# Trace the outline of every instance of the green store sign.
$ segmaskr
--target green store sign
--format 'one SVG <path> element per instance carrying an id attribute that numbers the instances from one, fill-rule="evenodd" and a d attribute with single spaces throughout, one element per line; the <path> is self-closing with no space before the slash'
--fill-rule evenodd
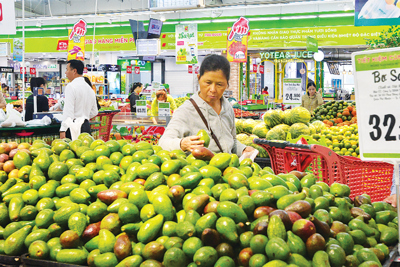
<path id="1" fill-rule="evenodd" d="M 126 71 L 126 67 L 128 66 L 132 66 L 132 68 L 139 66 L 140 67 L 140 71 L 151 71 L 151 62 L 149 61 L 145 61 L 137 59 L 127 59 L 121 60 L 117 60 L 117 65 L 120 65 L 122 71 Z"/>

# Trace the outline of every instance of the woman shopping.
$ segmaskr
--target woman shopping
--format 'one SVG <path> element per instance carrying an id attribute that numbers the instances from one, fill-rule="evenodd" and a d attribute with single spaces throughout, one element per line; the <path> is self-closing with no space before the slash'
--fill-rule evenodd
<path id="1" fill-rule="evenodd" d="M 213 54 L 208 56 L 203 60 L 198 77 L 200 91 L 194 94 L 190 100 L 186 102 L 176 110 L 169 124 L 159 142 L 160 146 L 166 150 L 170 150 L 179 149 L 190 152 L 197 147 L 203 146 L 204 142 L 199 140 L 200 137 L 195 135 L 202 129 L 207 130 L 209 137 L 212 131 L 216 137 L 211 139 L 208 148 L 215 153 L 221 152 L 234 153 L 240 156 L 245 152 L 252 153 L 255 149 L 251 147 L 247 147 L 236 140 L 236 130 L 233 109 L 229 101 L 222 96 L 229 84 L 230 72 L 230 64 L 226 58 L 218 55 Z"/>
<path id="2" fill-rule="evenodd" d="M 324 103 L 322 96 L 321 89 L 317 92 L 315 83 L 311 80 L 307 85 L 307 90 L 306 94 L 302 96 L 302 102 L 301 106 L 304 107 L 309 110 L 312 115 L 313 111 L 313 110 Z"/>
<path id="3" fill-rule="evenodd" d="M 163 90 L 159 90 L 156 92 L 156 96 L 155 99 L 153 99 L 151 106 L 151 116 L 158 116 L 158 105 L 161 101 L 161 103 L 165 103 L 166 102 L 170 104 L 170 114 L 172 114 L 172 111 L 176 110 L 177 107 L 173 98 Z M 157 124 L 157 122 L 155 118 L 153 117 L 152 119 L 154 124 Z"/>

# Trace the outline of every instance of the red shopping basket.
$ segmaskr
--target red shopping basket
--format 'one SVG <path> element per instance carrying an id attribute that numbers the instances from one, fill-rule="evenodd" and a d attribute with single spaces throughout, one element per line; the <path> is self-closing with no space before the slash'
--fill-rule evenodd
<path id="1" fill-rule="evenodd" d="M 105 142 L 109 140 L 110 133 L 112 128 L 112 120 L 114 116 L 115 115 L 121 111 L 119 110 L 112 110 L 108 111 L 102 111 L 98 113 L 98 115 L 90 120 L 91 126 L 91 130 L 99 130 L 99 135 L 100 139 L 104 140 Z"/>
<path id="2" fill-rule="evenodd" d="M 346 184 L 350 187 L 351 191 L 350 198 L 365 193 L 369 195 L 372 201 L 380 201 L 390 195 L 390 188 L 392 183 L 393 171 L 393 164 L 374 161 L 362 161 L 356 157 L 341 156 L 337 154 L 329 148 L 319 145 L 310 145 L 294 144 L 287 142 L 277 142 L 258 139 L 252 141 L 266 150 L 270 156 L 272 168 L 276 174 L 289 172 L 293 170 L 303 171 L 307 169 L 312 171 L 318 180 L 325 182 L 330 185 L 335 182 Z"/>

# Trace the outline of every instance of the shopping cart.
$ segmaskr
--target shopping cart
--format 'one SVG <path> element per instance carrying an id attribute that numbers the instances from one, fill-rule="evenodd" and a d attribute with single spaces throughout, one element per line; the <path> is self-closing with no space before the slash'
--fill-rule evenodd
<path id="1" fill-rule="evenodd" d="M 253 139 L 254 143 L 266 149 L 271 159 L 271 166 L 275 173 L 287 173 L 293 170 L 302 171 L 306 170 L 313 172 L 317 179 L 330 185 L 335 182 L 346 184 L 351 188 L 351 198 L 365 193 L 369 195 L 372 201 L 380 201 L 390 195 L 390 188 L 392 183 L 393 171 L 393 164 L 374 161 L 362 161 L 358 158 L 346 156 L 340 156 L 330 149 L 326 147 L 318 145 L 310 145 L 294 144 L 287 142 L 269 141 L 261 139 Z"/>
<path id="2" fill-rule="evenodd" d="M 99 130 L 99 138 L 105 141 L 108 141 L 110 136 L 110 132 L 112 128 L 112 120 L 114 116 L 115 115 L 121 111 L 119 110 L 105 110 L 107 111 L 102 111 L 98 113 L 98 115 L 90 120 L 91 128 L 91 130 Z"/>

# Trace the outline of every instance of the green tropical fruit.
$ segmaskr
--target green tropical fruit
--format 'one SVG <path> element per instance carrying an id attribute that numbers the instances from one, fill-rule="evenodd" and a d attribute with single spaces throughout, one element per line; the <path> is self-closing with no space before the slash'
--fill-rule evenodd
<path id="1" fill-rule="evenodd" d="M 214 166 L 221 170 L 221 171 L 225 169 L 229 166 L 231 159 L 231 155 L 228 153 L 218 153 L 220 154 L 216 154 L 211 160 L 209 165 Z"/>
<path id="2" fill-rule="evenodd" d="M 22 254 L 24 247 L 24 242 L 26 238 L 31 231 L 33 226 L 27 225 L 18 230 L 6 238 L 4 246 L 4 251 L 6 255 L 13 256 L 17 256 Z"/>
<path id="3" fill-rule="evenodd" d="M 149 242 L 155 238 L 162 227 L 164 220 L 164 216 L 160 214 L 155 216 L 155 217 L 148 220 L 141 226 L 137 236 L 138 241 L 145 244 Z"/>
<path id="4" fill-rule="evenodd" d="M 196 251 L 196 253 L 194 255 L 193 260 L 196 264 L 198 266 L 213 267 L 215 263 L 216 263 L 218 259 L 218 255 L 216 250 L 213 247 L 209 246 L 205 246 Z"/>
<path id="5" fill-rule="evenodd" d="M 122 260 L 116 267 L 124 267 L 128 266 L 133 267 L 140 267 L 142 262 L 143 262 L 143 258 L 141 256 L 137 255 L 132 255 L 134 256 L 130 256 Z"/>
<path id="6" fill-rule="evenodd" d="M 237 232 L 236 225 L 234 220 L 228 217 L 222 217 L 217 220 L 216 225 L 216 229 L 222 236 L 223 237 L 230 242 L 235 243 L 239 242 L 239 236 Z"/>
<path id="7" fill-rule="evenodd" d="M 62 249 L 57 253 L 56 257 L 56 261 L 58 262 L 72 264 L 79 265 L 83 265 L 87 263 L 88 252 L 86 250 L 82 249 Z"/>
<path id="8" fill-rule="evenodd" d="M 33 163 L 34 162 L 41 170 L 41 171 L 46 172 L 50 166 L 52 162 L 52 161 L 48 153 L 43 150 L 42 151 L 38 153 L 40 154 L 34 159 Z"/>
<path id="9" fill-rule="evenodd" d="M 19 151 L 14 155 L 13 160 L 14 164 L 17 169 L 20 169 L 25 166 L 33 164 L 30 156 L 27 152 L 23 151 Z"/>
<path id="10" fill-rule="evenodd" d="M 60 153 L 59 157 L 60 161 L 65 162 L 69 159 L 71 159 L 75 158 L 75 155 L 73 151 L 66 149 L 68 150 L 64 150 Z"/>
<path id="11" fill-rule="evenodd" d="M 50 250 L 46 242 L 45 241 L 37 240 L 38 241 L 34 241 L 29 247 L 28 252 L 29 250 L 29 255 L 31 258 L 38 259 L 46 259 L 48 258 L 50 254 Z"/>
<path id="12" fill-rule="evenodd" d="M 102 229 L 99 231 L 99 235 L 98 248 L 100 251 L 100 253 L 114 252 L 114 246 L 116 239 L 115 235 L 113 233 L 106 229 Z"/>
<path id="13" fill-rule="evenodd" d="M 241 207 L 240 207 L 236 204 L 229 201 L 224 201 L 220 203 L 219 204 L 217 208 L 218 214 L 223 217 L 228 217 L 234 220 L 236 224 L 237 223 L 241 223 L 239 222 L 245 223 L 249 220 L 248 219 L 246 214 Z"/>
<path id="14" fill-rule="evenodd" d="M 275 260 L 280 260 L 285 261 L 289 258 L 290 254 L 290 249 L 287 243 L 282 239 L 278 237 L 274 237 L 269 240 L 265 248 L 265 251 L 268 257 L 268 259 Z"/>
<path id="15" fill-rule="evenodd" d="M 172 247 L 165 252 L 163 259 L 163 263 L 165 267 L 183 267 L 187 266 L 187 259 L 185 254 L 180 248 Z"/>
<path id="16" fill-rule="evenodd" d="M 202 129 L 198 131 L 197 136 L 201 137 L 200 138 L 199 141 L 204 141 L 204 147 L 208 147 L 210 142 L 210 137 L 207 132 L 206 130 Z"/>

